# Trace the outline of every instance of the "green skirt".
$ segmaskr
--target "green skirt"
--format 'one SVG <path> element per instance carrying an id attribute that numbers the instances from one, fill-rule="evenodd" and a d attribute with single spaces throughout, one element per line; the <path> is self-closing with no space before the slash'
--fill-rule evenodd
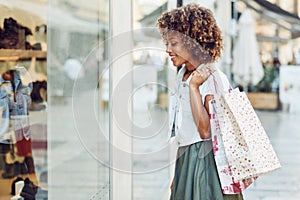
<path id="1" fill-rule="evenodd" d="M 178 149 L 175 170 L 173 185 L 171 191 L 171 195 L 170 200 L 237 200 L 243 200 L 242 194 L 232 195 L 223 195 L 222 192 L 218 175 L 216 165 L 214 160 L 212 148 L 211 141 L 203 141 L 187 146 L 181 147 Z"/>

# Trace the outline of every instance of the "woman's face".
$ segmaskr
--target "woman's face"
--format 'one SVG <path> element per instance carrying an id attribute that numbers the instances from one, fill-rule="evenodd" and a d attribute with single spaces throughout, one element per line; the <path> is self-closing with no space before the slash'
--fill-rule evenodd
<path id="1" fill-rule="evenodd" d="M 188 66 L 192 63 L 192 55 L 190 51 L 185 47 L 183 42 L 179 35 L 175 33 L 168 33 L 167 36 L 166 47 L 166 51 L 171 58 L 171 60 L 173 63 L 173 65 L 177 67 L 183 65 L 184 63 L 187 67 Z"/>

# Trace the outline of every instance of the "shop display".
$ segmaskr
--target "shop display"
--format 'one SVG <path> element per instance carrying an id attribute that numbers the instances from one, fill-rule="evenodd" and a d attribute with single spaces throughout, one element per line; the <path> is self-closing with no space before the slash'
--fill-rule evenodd
<path id="1" fill-rule="evenodd" d="M 41 45 L 42 44 L 38 43 L 32 45 L 26 40 L 26 36 L 33 35 L 32 31 L 27 27 L 24 26 L 20 24 L 14 19 L 12 17 L 4 19 L 4 25 L 2 30 L 0 27 L 0 49 L 16 49 L 37 50 L 41 50 Z"/>
<path id="2" fill-rule="evenodd" d="M 12 15 L 14 17 L 5 17 L 3 20 L 3 27 L 0 26 L 0 62 L 1 60 L 0 95 L 1 99 L 0 108 L 6 105 L 9 107 L 8 117 L 3 118 L 5 110 L 1 108 L 0 129 L 0 171 L 1 187 L 0 198 L 4 200 L 15 199 L 48 199 L 47 191 L 40 187 L 41 182 L 39 179 L 41 172 L 41 168 L 47 164 L 38 160 L 40 159 L 46 159 L 47 146 L 44 140 L 46 140 L 44 126 L 35 126 L 38 125 L 43 125 L 41 121 L 31 123 L 29 112 L 41 111 L 46 109 L 46 96 L 47 86 L 46 63 L 47 53 L 44 48 L 42 43 L 45 42 L 46 34 L 46 25 L 42 25 L 30 28 L 19 22 L 18 18 Z M 9 126 L 4 126 L 5 119 L 7 119 Z M 44 113 L 40 113 L 39 116 L 43 118 Z M 5 104 L 2 99 L 7 99 Z M 37 130 L 35 127 L 43 127 Z M 37 158 L 39 163 L 35 164 Z M 19 184 L 23 182 L 22 188 Z"/>

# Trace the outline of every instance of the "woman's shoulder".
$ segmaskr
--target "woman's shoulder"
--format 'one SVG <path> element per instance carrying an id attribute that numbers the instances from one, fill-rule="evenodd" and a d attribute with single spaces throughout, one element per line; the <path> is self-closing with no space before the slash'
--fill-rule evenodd
<path id="1" fill-rule="evenodd" d="M 216 70 L 213 74 L 212 79 L 213 83 L 217 89 L 218 90 L 224 92 L 231 88 L 231 85 L 227 75 L 219 69 L 217 67 Z"/>
<path id="2" fill-rule="evenodd" d="M 200 89 L 214 92 L 215 91 L 219 89 L 217 88 L 223 87 L 228 88 L 226 87 L 230 87 L 230 83 L 228 79 L 227 75 L 218 68 L 213 66 L 213 68 L 215 71 L 209 77 L 200 87 Z"/>

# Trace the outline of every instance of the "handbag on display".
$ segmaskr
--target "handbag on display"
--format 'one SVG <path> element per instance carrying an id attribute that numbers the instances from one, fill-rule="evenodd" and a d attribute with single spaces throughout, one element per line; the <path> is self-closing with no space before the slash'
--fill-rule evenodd
<path id="1" fill-rule="evenodd" d="M 275 170 L 281 167 L 280 163 L 267 135 L 245 92 L 241 92 L 237 89 L 229 89 L 226 91 L 223 86 L 223 82 L 218 71 L 212 74 L 216 93 L 214 94 L 214 98 L 211 102 L 212 111 L 216 113 L 211 113 L 212 136 L 216 163 L 217 165 L 221 183 L 222 183 L 222 176 L 227 173 L 232 178 L 232 182 L 242 190 L 249 186 L 257 177 Z M 228 163 L 227 169 L 220 166 L 226 159 Z M 218 157 L 218 154 L 222 154 L 223 158 Z M 218 86 L 222 86 L 221 90 Z M 232 87 L 228 84 L 230 88 Z M 229 192 L 234 192 L 234 190 Z"/>

